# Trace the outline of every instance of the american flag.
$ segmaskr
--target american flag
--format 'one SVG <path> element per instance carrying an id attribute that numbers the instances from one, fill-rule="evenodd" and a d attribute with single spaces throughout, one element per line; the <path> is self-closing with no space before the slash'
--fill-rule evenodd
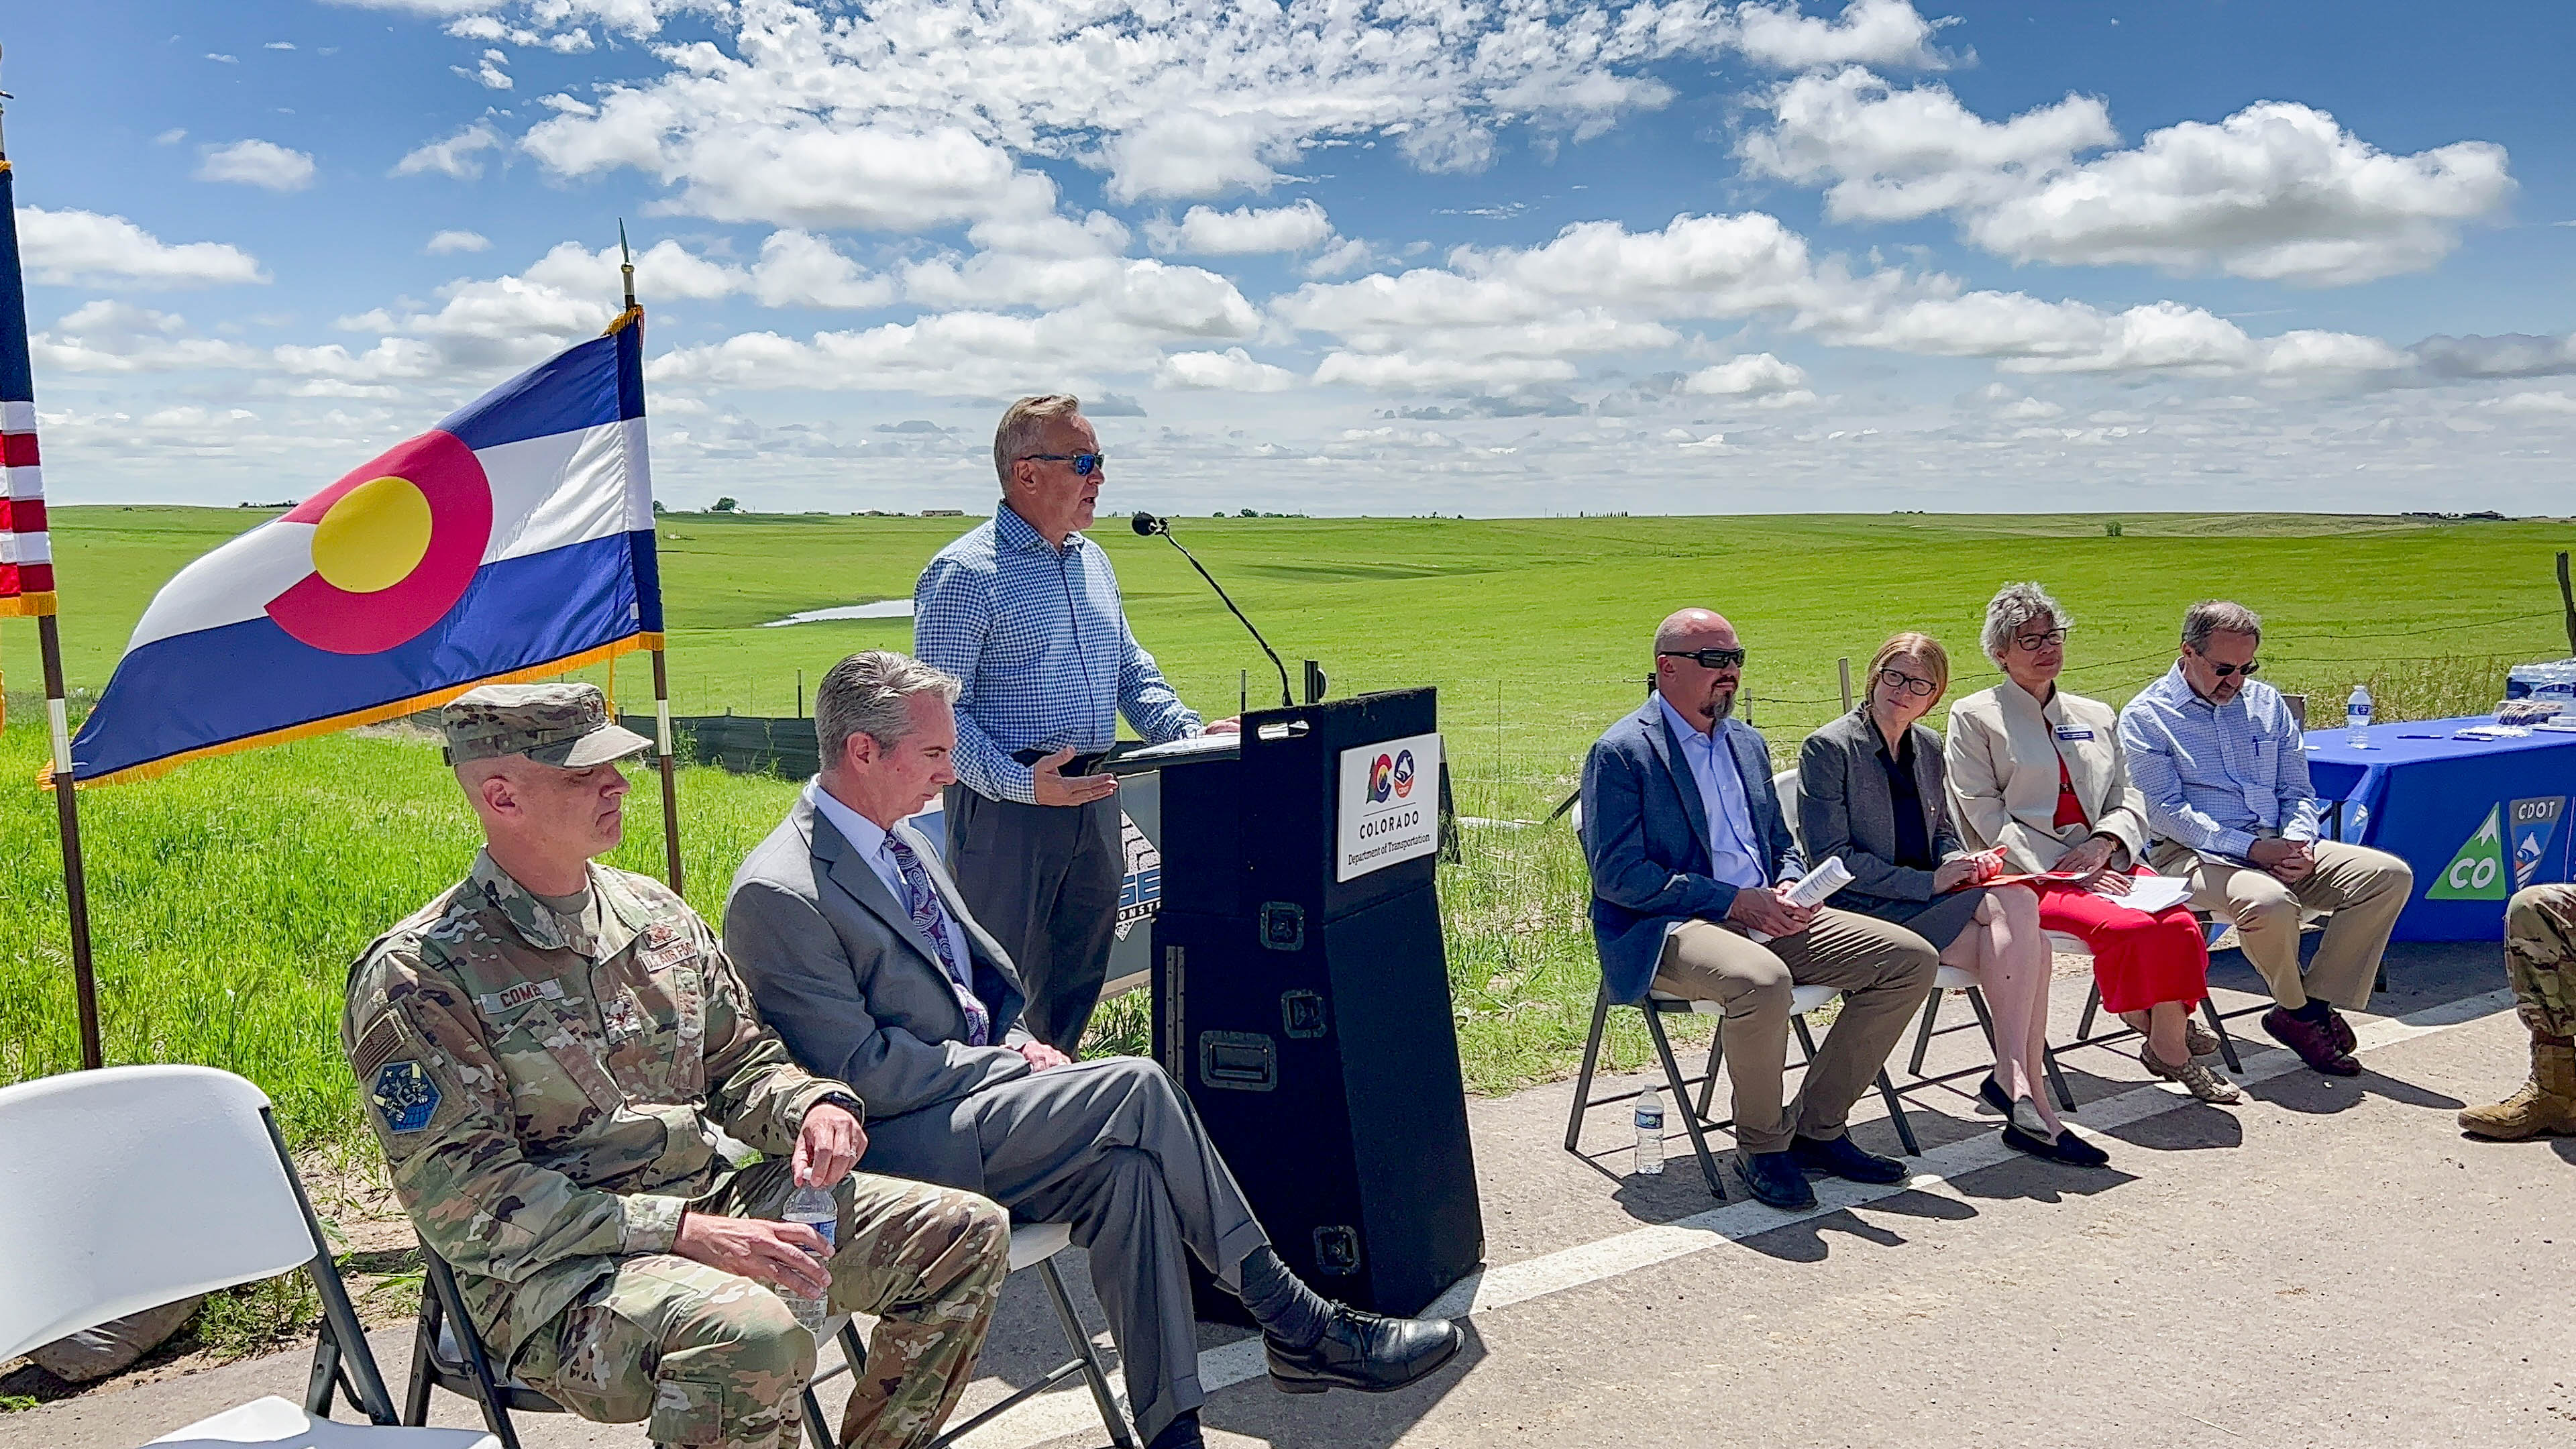
<path id="1" fill-rule="evenodd" d="M 5 156 L 0 156 L 0 468 L 5 470 L 6 487 L 0 489 L 0 616 L 50 615 L 55 612 L 54 583 L 45 506 L 42 495 L 24 295 L 14 209 L 14 179 Z"/>

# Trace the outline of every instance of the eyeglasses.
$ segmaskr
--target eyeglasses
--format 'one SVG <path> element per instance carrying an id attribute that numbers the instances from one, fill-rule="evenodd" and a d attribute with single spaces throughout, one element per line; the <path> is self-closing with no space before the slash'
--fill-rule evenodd
<path id="1" fill-rule="evenodd" d="M 2026 652 L 2036 652 L 2046 647 L 2063 645 L 2070 631 L 2069 627 L 2060 627 L 2044 633 L 2017 634 L 2012 639 L 2014 646 Z"/>
<path id="2" fill-rule="evenodd" d="M 2261 667 L 2260 660 L 2249 661 L 2242 665 L 2218 663 L 2194 651 L 2195 657 L 2201 658 L 2204 665 L 2222 680 L 2232 676 L 2241 675 L 2249 678 L 2258 672 Z"/>
<path id="3" fill-rule="evenodd" d="M 1929 697 L 1936 692 L 1937 687 L 1933 681 L 1907 675 L 1896 669 L 1881 669 L 1877 677 L 1882 683 L 1915 697 Z"/>
<path id="4" fill-rule="evenodd" d="M 1106 456 L 1104 452 L 1096 451 L 1076 454 L 1043 454 L 1021 455 L 1021 460 L 1055 461 L 1071 463 L 1076 476 L 1087 477 L 1105 467 Z"/>
<path id="5" fill-rule="evenodd" d="M 1742 667 L 1748 654 L 1743 648 L 1727 649 L 1710 648 L 1693 651 L 1659 651 L 1659 657 L 1687 658 L 1707 669 L 1715 670 Z"/>

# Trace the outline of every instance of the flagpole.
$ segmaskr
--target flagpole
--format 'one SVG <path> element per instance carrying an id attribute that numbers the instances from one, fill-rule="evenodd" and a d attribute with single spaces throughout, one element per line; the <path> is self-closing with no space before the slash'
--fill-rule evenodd
<path id="1" fill-rule="evenodd" d="M 82 1068 L 96 1069 L 104 1065 L 76 791 L 73 787 L 66 684 L 62 662 L 49 545 L 40 488 L 13 486 L 0 490 L 0 527 L 16 541 L 11 560 L 14 570 L 8 612 L 35 615 L 44 675 L 65 894 L 77 1004 Z M 0 278 L 0 407 L 15 415 L 0 420 L 0 449 L 8 469 L 34 472 L 39 467 L 33 416 L 31 358 L 26 333 L 23 284 L 15 230 L 14 175 L 0 138 L 0 226 L 6 226 L 6 275 Z"/>
<path id="2" fill-rule="evenodd" d="M 657 721 L 657 745 L 666 853 L 666 878 L 673 892 L 684 894 L 684 875 L 680 847 L 674 751 L 664 646 L 658 636 L 650 648 Z M 634 288 L 634 267 L 622 218 L 619 223 L 624 308 L 619 325 L 627 325 L 640 315 Z"/>

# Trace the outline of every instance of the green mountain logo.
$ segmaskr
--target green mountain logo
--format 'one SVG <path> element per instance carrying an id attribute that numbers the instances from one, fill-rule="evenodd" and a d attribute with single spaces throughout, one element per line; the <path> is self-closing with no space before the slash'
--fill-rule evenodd
<path id="1" fill-rule="evenodd" d="M 2427 900 L 2503 900 L 2508 894 L 2508 881 L 2502 849 L 2501 806 L 2492 807 L 2480 828 L 2461 845 L 2452 859 L 2426 891 Z"/>

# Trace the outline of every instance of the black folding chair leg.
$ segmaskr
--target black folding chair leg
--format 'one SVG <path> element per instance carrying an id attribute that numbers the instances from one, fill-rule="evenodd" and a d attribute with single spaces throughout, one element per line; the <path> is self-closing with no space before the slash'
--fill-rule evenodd
<path id="1" fill-rule="evenodd" d="M 1923 1068 L 1935 1030 L 1937 1015 L 1945 992 L 1937 988 L 1927 995 L 1908 1069 L 1914 1077 L 1924 1076 Z"/>
<path id="2" fill-rule="evenodd" d="M 1972 986 L 1966 989 L 1966 995 L 1991 1052 L 1995 1050 L 1997 1044 L 1991 1011 L 1980 989 Z"/>
<path id="3" fill-rule="evenodd" d="M 1721 1016 L 1713 1032 L 1696 1113 L 1703 1123 L 1714 1123 L 1710 1115 L 1718 1073 L 1723 1061 L 1724 1020 Z"/>
<path id="4" fill-rule="evenodd" d="M 1603 1040 L 1610 1003 L 1605 983 L 1596 994 L 1596 1004 L 1573 1097 L 1564 1145 L 1567 1151 L 1579 1154 L 1579 1142 L 1585 1113 L 1589 1104 L 1589 1093 Z M 1653 1013 L 1650 1004 L 1646 1010 L 1651 1021 Z"/>
<path id="5" fill-rule="evenodd" d="M 2073 1113 L 2079 1110 L 2075 1097 L 2060 1068 L 2053 1048 L 2043 1046 L 2043 1070 L 2059 1100 L 2063 1112 Z"/>
<path id="6" fill-rule="evenodd" d="M 2242 1074 L 2243 1070 L 2234 1042 L 2216 1005 L 2214 997 L 2204 995 L 2201 1005 L 2204 1016 L 2219 1042 L 2223 1058 L 2230 1072 Z"/>
<path id="7" fill-rule="evenodd" d="M 1650 1036 L 1672 1090 L 1676 1106 L 1682 1107 L 1685 1128 L 1710 1190 L 1720 1203 L 1727 1200 L 1721 1172 L 1707 1144 L 1698 1115 L 1687 1109 L 1688 1095 L 1667 1035 L 1662 1026 L 1659 1013 L 1649 1004 L 1644 1013 Z"/>
<path id="8" fill-rule="evenodd" d="M 499 1389 L 499 1379 L 485 1352 L 479 1333 L 468 1331 L 461 1325 L 456 1336 L 488 1430 L 501 1443 L 503 1449 L 522 1449 Z M 424 1252 L 424 1265 L 428 1288 L 440 1296 L 442 1313 L 461 1317 L 464 1311 L 452 1275 L 444 1261 Z"/>
<path id="9" fill-rule="evenodd" d="M 421 1307 L 416 1324 L 410 1375 L 400 1422 L 403 1426 L 418 1427 L 425 1426 L 431 1392 L 434 1386 L 431 1369 L 431 1348 L 442 1321 L 438 1297 L 424 1279 Z"/>
<path id="10" fill-rule="evenodd" d="M 1135 1441 L 1118 1406 L 1094 1344 L 1084 1329 L 1052 1258 L 1036 1265 L 1059 1319 L 1060 1325 L 1081 1363 L 1083 1377 L 1091 1393 L 1115 1449 L 1134 1449 Z"/>
<path id="11" fill-rule="evenodd" d="M 2101 1005 L 2101 998 L 2098 980 L 2089 986 L 2087 1002 L 2080 1018 L 2075 1041 L 2079 1044 L 2088 1042 L 2092 1039 L 2094 1022 Z"/>
<path id="12" fill-rule="evenodd" d="M 1883 1068 L 1876 1074 L 1876 1084 L 1890 1112 L 1893 1123 L 1906 1154 L 1912 1156 L 1922 1156 L 1921 1149 L 1910 1124 L 1910 1119 L 1901 1100 Z"/>
<path id="13" fill-rule="evenodd" d="M 309 1373 L 305 1402 L 306 1412 L 318 1418 L 329 1418 L 333 1396 L 339 1386 L 339 1352 L 326 1323 L 320 1331 L 314 1358 Z"/>
<path id="14" fill-rule="evenodd" d="M 800 1394 L 802 1412 L 805 1420 L 807 1444 L 814 1449 L 837 1449 L 837 1437 L 830 1427 L 810 1381 Z"/>

